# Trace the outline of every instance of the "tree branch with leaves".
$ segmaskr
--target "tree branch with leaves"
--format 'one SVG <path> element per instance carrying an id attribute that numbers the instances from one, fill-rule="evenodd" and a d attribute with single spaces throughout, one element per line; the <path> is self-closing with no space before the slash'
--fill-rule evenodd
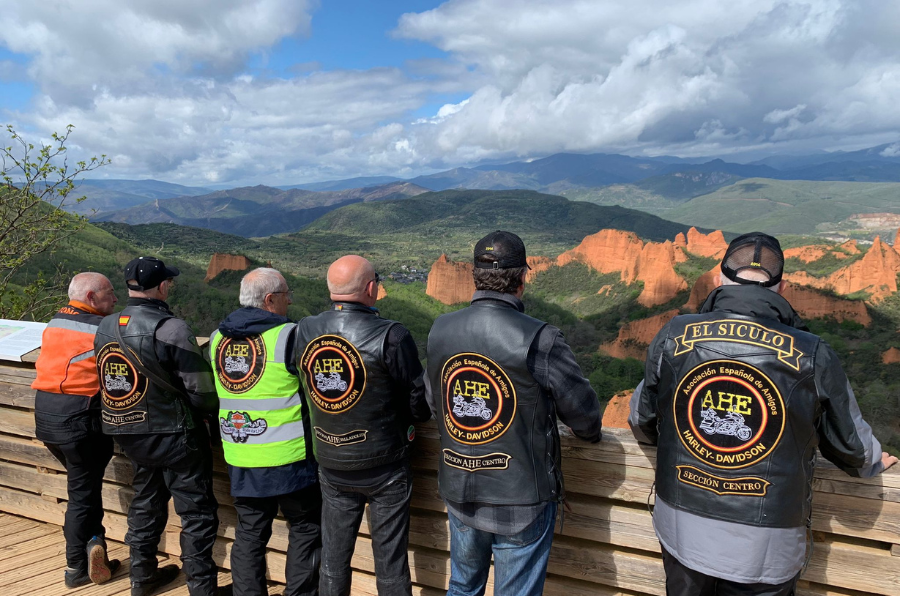
<path id="1" fill-rule="evenodd" d="M 84 201 L 86 197 L 74 197 L 75 184 L 79 176 L 110 163 L 106 155 L 70 164 L 67 155 L 67 142 L 74 127 L 70 124 L 62 134 L 53 133 L 49 143 L 35 145 L 26 141 L 10 124 L 6 126 L 10 144 L 0 147 L 1 182 L 0 191 L 0 318 L 15 319 L 31 319 L 46 318 L 63 299 L 68 273 L 55 266 L 53 271 L 44 272 L 29 280 L 21 280 L 17 276 L 27 263 L 39 255 L 53 251 L 62 241 L 82 229 L 87 221 L 84 217 L 66 212 L 64 207 Z"/>

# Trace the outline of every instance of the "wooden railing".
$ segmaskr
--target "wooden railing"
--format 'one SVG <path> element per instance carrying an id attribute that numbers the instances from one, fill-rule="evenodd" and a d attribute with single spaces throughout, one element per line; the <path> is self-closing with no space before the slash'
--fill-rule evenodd
<path id="1" fill-rule="evenodd" d="M 563 463 L 569 506 L 561 531 L 559 523 L 551 552 L 545 594 L 557 596 L 665 595 L 664 573 L 648 507 L 654 474 L 655 449 L 636 443 L 625 430 L 605 429 L 603 442 L 593 445 L 563 437 Z M 900 595 L 900 473 L 893 470 L 873 479 L 853 479 L 827 463 L 817 467 L 814 484 L 813 527 L 815 546 L 809 565 L 801 581 L 801 595 Z M 62 525 L 67 495 L 64 469 L 34 437 L 33 406 L 35 393 L 28 387 L 35 376 L 32 363 L 0 364 L 0 510 Z M 443 595 L 450 574 L 448 520 L 437 490 L 438 439 L 432 422 L 418 429 L 413 461 L 415 476 L 410 541 L 410 562 L 416 595 Z M 123 540 L 126 529 L 126 512 L 132 495 L 130 462 L 117 453 L 107 469 L 103 499 L 108 537 Z M 228 569 L 236 519 L 221 453 L 216 460 L 214 489 L 220 504 L 220 526 L 214 556 L 220 566 Z M 371 544 L 364 518 L 353 559 L 353 594 L 376 594 Z M 287 526 L 280 520 L 274 529 L 267 556 L 270 579 L 283 583 L 287 533 Z M 168 524 L 160 548 L 170 554 L 179 554 L 179 521 L 170 504 Z"/>

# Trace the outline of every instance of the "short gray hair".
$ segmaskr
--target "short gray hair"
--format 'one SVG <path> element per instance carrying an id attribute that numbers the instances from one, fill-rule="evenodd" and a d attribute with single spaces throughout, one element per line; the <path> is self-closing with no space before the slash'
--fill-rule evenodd
<path id="1" fill-rule="evenodd" d="M 88 291 L 99 292 L 105 289 L 105 282 L 109 281 L 105 275 L 95 272 L 82 272 L 73 277 L 68 287 L 68 299 L 86 303 Z"/>
<path id="2" fill-rule="evenodd" d="M 287 284 L 281 273 L 276 269 L 263 267 L 252 270 L 241 279 L 239 301 L 242 307 L 248 307 L 263 308 L 265 304 L 265 295 L 287 291 Z"/>
<path id="3" fill-rule="evenodd" d="M 751 269 L 741 271 L 736 275 L 740 278 L 753 281 L 768 281 L 770 278 L 768 274 L 764 271 Z M 737 281 L 733 281 L 728 278 L 722 273 L 720 276 L 721 284 L 724 286 L 731 286 L 744 285 Z M 780 288 L 782 283 L 782 282 L 779 282 L 772 286 L 766 288 L 777 293 Z"/>

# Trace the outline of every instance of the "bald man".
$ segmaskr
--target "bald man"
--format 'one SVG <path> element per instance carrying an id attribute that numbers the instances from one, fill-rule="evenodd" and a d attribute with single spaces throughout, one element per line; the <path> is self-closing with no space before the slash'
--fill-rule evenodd
<path id="1" fill-rule="evenodd" d="M 369 503 L 369 523 L 379 596 L 411 596 L 411 584 L 407 553 L 412 480 L 409 463 L 409 450 L 415 435 L 414 422 L 428 420 L 431 414 L 424 396 L 423 372 L 415 343 L 407 329 L 399 323 L 381 318 L 375 306 L 380 280 L 369 260 L 350 254 L 335 261 L 328 270 L 327 281 L 333 305 L 329 311 L 302 320 L 298 326 L 298 366 L 310 406 L 311 421 L 323 500 L 322 519 L 322 559 L 319 588 L 321 596 L 346 596 L 350 594 L 350 563 L 365 504 Z"/>
<path id="2" fill-rule="evenodd" d="M 112 313 L 117 301 L 112 284 L 104 275 L 92 271 L 74 275 L 68 289 L 69 302 L 53 316 L 43 333 L 41 352 L 36 363 L 37 376 L 31 387 L 36 390 L 35 407 L 36 435 L 66 468 L 68 497 L 64 526 L 67 566 L 64 575 L 65 586 L 73 588 L 92 582 L 101 583 L 108 581 L 120 562 L 107 560 L 101 493 L 103 473 L 112 456 L 113 440 L 101 432 L 100 422 L 99 379 L 95 361 L 93 341 L 98 326 L 103 317 Z"/>

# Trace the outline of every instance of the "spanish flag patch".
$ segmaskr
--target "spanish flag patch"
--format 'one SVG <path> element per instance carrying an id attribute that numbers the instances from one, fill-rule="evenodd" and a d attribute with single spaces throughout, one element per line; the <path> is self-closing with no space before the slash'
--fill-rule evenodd
<path id="1" fill-rule="evenodd" d="M 119 316 L 118 322 L 120 327 L 121 326 L 126 326 L 130 320 L 130 316 L 128 315 L 121 315 L 123 316 Z"/>

